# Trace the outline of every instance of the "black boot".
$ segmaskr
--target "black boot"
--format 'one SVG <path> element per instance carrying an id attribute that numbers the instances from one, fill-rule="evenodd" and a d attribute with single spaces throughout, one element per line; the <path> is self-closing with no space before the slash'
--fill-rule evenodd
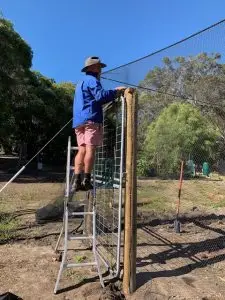
<path id="1" fill-rule="evenodd" d="M 93 185 L 91 183 L 91 174 L 87 173 L 84 174 L 84 179 L 82 184 L 85 191 L 91 190 L 93 189 Z"/>
<path id="2" fill-rule="evenodd" d="M 81 180 L 81 174 L 75 174 L 75 178 L 73 183 L 71 187 L 71 193 L 74 193 L 76 191 L 84 190 Z"/>

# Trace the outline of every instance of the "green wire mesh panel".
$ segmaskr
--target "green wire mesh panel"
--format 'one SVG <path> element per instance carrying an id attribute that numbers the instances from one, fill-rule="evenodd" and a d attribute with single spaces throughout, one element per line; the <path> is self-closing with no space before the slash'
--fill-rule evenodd
<path id="1" fill-rule="evenodd" d="M 122 185 L 123 165 L 124 154 L 123 148 L 124 138 L 123 136 L 124 106 L 120 101 L 115 104 L 106 107 L 104 111 L 104 120 L 103 125 L 104 137 L 102 146 L 97 149 L 95 165 L 96 198 L 97 220 L 96 224 L 97 228 L 97 233 L 98 251 L 109 267 L 115 270 L 119 267 L 121 219 Z"/>

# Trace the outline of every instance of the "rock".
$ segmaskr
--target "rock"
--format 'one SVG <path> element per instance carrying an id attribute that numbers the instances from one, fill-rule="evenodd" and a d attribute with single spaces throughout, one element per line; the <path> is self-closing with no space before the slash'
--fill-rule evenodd
<path id="1" fill-rule="evenodd" d="M 56 262 L 61 262 L 62 260 L 62 252 L 58 253 L 56 253 L 52 258 L 53 261 Z"/>
<path id="2" fill-rule="evenodd" d="M 208 259 L 208 255 L 206 253 L 202 253 L 201 255 L 200 253 L 200 258 L 203 259 Z"/>
<path id="3" fill-rule="evenodd" d="M 57 200 L 53 203 L 51 203 L 37 210 L 35 214 L 36 221 L 38 224 L 42 224 L 46 223 L 50 221 L 54 221 L 59 220 L 63 218 L 64 209 L 63 196 L 62 199 L 58 200 Z M 79 203 L 79 206 L 75 205 L 72 204 L 74 203 L 68 203 L 69 211 L 78 212 L 83 212 L 84 210 L 84 205 Z"/>
<path id="4" fill-rule="evenodd" d="M 62 219 L 64 210 L 64 206 L 63 202 L 59 203 L 51 203 L 37 210 L 35 215 L 37 224 L 41 224 L 46 223 L 46 222 L 55 220 Z"/>

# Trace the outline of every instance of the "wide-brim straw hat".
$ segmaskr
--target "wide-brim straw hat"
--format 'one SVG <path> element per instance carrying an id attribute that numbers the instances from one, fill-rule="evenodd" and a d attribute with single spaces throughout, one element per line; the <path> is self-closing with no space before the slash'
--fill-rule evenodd
<path id="1" fill-rule="evenodd" d="M 89 66 L 95 65 L 96 64 L 100 64 L 101 66 L 101 68 L 105 68 L 107 65 L 101 62 L 100 58 L 95 56 L 91 56 L 93 57 L 88 57 L 85 61 L 85 67 L 80 71 L 82 72 L 86 72 Z"/>

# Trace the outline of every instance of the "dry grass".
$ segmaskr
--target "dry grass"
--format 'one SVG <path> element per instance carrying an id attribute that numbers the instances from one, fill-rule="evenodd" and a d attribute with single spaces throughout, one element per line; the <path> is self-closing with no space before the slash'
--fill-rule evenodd
<path id="1" fill-rule="evenodd" d="M 0 195 L 0 206 L 1 212 L 12 212 L 20 210 L 32 209 L 36 209 L 53 201 L 58 197 L 62 196 L 63 194 L 64 185 L 60 183 L 11 183 Z"/>
<path id="2" fill-rule="evenodd" d="M 64 185 L 60 183 L 12 183 L 4 192 L 0 194 L 0 209 L 1 213 L 13 213 L 22 210 L 33 210 L 38 208 L 63 197 L 63 193 Z M 181 198 L 182 211 L 188 211 L 190 208 L 197 207 L 204 209 L 209 208 L 217 208 L 225 206 L 225 180 L 197 180 L 184 180 L 183 183 Z M 139 209 L 152 210 L 159 212 L 173 211 L 176 207 L 178 196 L 178 180 L 165 180 L 155 179 L 153 180 L 139 180 L 137 189 Z"/>
<path id="3" fill-rule="evenodd" d="M 29 183 L 11 183 L 4 192 L 0 194 L 0 239 L 6 239 L 13 236 L 13 231 L 19 227 L 30 223 L 34 221 L 34 213 L 36 209 L 55 201 L 58 199 L 63 200 L 64 183 Z M 216 178 L 216 180 L 210 179 L 202 179 L 184 180 L 182 189 L 181 200 L 181 213 L 189 213 L 196 209 L 203 213 L 209 210 L 216 211 L 225 206 L 225 180 Z M 151 180 L 139 180 L 137 189 L 138 199 L 138 211 L 147 213 L 150 212 L 156 213 L 161 215 L 175 213 L 177 204 L 179 180 L 169 180 L 153 179 Z M 109 208 L 111 204 L 111 201 L 109 196 Z M 20 217 L 20 211 L 24 215 Z"/>
<path id="4" fill-rule="evenodd" d="M 215 209 L 225 207 L 225 181 L 221 180 L 201 179 L 197 179 L 193 180 L 184 180 L 183 183 L 181 197 L 181 213 L 187 213 L 196 208 L 202 211 L 205 211 L 209 209 Z M 168 212 L 174 212 L 176 209 L 178 197 L 178 188 L 179 184 L 178 180 L 140 180 L 138 183 L 138 207 L 139 211 L 152 211 L 161 213 Z"/>
<path id="5" fill-rule="evenodd" d="M 30 224 L 35 221 L 34 214 L 36 209 L 41 207 L 55 200 L 60 197 L 62 198 L 63 189 L 63 185 L 59 183 L 11 183 L 0 195 L 0 240 L 6 240 L 14 237 L 16 229 Z"/>

